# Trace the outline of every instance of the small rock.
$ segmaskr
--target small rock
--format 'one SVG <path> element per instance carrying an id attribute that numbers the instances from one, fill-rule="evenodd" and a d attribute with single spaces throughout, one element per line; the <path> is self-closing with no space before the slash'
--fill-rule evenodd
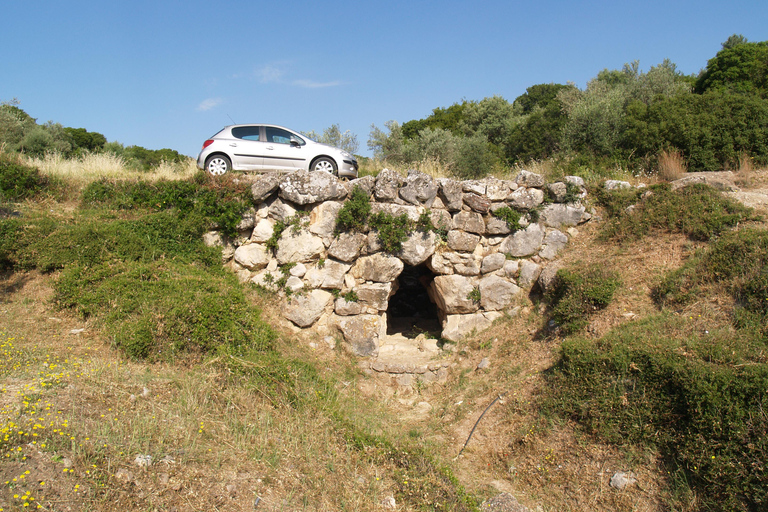
<path id="1" fill-rule="evenodd" d="M 235 485 L 233 484 L 229 484 L 227 485 L 226 486 L 226 490 L 230 497 L 234 497 L 236 494 L 237 489 Z"/>
<path id="2" fill-rule="evenodd" d="M 384 498 L 381 503 L 382 507 L 389 510 L 395 510 L 397 507 L 396 502 L 394 497 L 390 496 Z"/>
<path id="3" fill-rule="evenodd" d="M 81 333 L 85 331 L 84 327 L 79 329 L 72 329 L 70 332 L 70 334 L 72 334 L 76 335 Z"/>
<path id="4" fill-rule="evenodd" d="M 528 508 L 519 503 L 515 497 L 508 493 L 502 493 L 488 500 L 487 500 L 481 504 L 480 509 L 481 511 L 494 512 L 529 512 Z"/>
<path id="5" fill-rule="evenodd" d="M 636 479 L 633 473 L 616 472 L 611 478 L 610 482 L 610 486 L 616 489 L 621 490 L 625 489 L 626 487 L 635 483 Z"/>
<path id="6" fill-rule="evenodd" d="M 490 366 L 490 362 L 489 358 L 485 357 L 477 364 L 477 369 L 481 370 L 489 367 Z"/>
<path id="7" fill-rule="evenodd" d="M 147 397 L 149 396 L 150 392 L 148 388 L 144 387 L 141 393 L 141 396 L 146 398 Z"/>
<path id="8" fill-rule="evenodd" d="M 152 456 L 150 455 L 138 454 L 134 460 L 134 464 L 135 464 L 140 467 L 148 467 L 152 465 Z"/>
<path id="9" fill-rule="evenodd" d="M 115 473 L 115 477 L 120 481 L 127 483 L 132 481 L 133 480 L 133 476 L 131 472 L 125 469 L 121 468 Z"/>

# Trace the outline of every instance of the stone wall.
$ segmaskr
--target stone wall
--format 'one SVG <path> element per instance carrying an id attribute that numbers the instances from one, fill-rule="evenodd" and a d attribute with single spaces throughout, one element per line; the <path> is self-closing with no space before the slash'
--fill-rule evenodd
<path id="1" fill-rule="evenodd" d="M 207 244 L 224 246 L 224 260 L 242 280 L 278 290 L 285 295 L 284 316 L 297 326 L 340 335 L 350 350 L 360 356 L 376 356 L 381 338 L 386 335 L 388 301 L 398 288 L 398 277 L 406 266 L 426 265 L 435 277 L 428 284 L 429 297 L 437 306 L 443 339 L 458 341 L 473 331 L 482 331 L 517 303 L 517 297 L 530 291 L 542 269 L 566 246 L 575 226 L 591 218 L 581 201 L 587 193 L 582 179 L 568 176 L 564 181 L 547 184 L 541 176 L 524 170 L 513 180 L 486 179 L 473 181 L 439 179 L 411 170 L 406 178 L 386 168 L 375 177 L 368 176 L 345 183 L 323 172 L 298 172 L 286 175 L 269 174 L 256 178 L 251 188 L 255 206 L 240 223 L 240 241 L 227 240 L 215 231 L 206 235 Z M 425 213 L 441 231 L 412 231 L 397 254 L 385 253 L 376 230 L 334 234 L 337 215 L 354 188 L 359 186 L 370 198 L 373 213 L 385 212 L 395 216 L 405 214 L 415 222 Z M 505 206 L 522 213 L 518 229 L 513 232 L 505 220 L 492 214 Z M 289 224 L 279 238 L 275 238 L 275 224 Z"/>

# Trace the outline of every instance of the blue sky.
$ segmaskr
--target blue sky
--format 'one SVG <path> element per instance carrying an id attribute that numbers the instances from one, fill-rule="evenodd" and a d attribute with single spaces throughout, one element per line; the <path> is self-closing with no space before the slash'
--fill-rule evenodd
<path id="1" fill-rule="evenodd" d="M 41 123 L 48 120 L 105 134 L 108 140 L 155 149 L 167 147 L 195 157 L 205 139 L 233 121 L 275 123 L 306 132 L 335 124 L 358 135 L 361 154 L 369 154 L 366 144 L 372 123 L 382 128 L 388 119 L 403 122 L 428 116 L 434 108 L 496 95 L 512 101 L 533 84 L 574 82 L 580 89 L 603 68 L 620 69 L 624 63 L 639 59 L 643 71 L 669 57 L 685 74 L 698 73 L 732 33 L 743 34 L 749 41 L 768 41 L 768 2 L 764 0 L 631 1 L 495 0 L 476 2 L 411 0 L 314 2 L 114 0 L 27 1 L 13 0 L 2 2 L 3 25 L 0 35 L 4 69 L 0 75 L 0 101 L 20 100 L 20 107 Z"/>

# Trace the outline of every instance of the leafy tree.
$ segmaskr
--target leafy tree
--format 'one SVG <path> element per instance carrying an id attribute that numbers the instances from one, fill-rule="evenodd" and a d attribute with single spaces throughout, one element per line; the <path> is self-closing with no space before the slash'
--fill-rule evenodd
<path id="1" fill-rule="evenodd" d="M 500 96 L 494 96 L 480 101 L 466 104 L 463 113 L 463 118 L 460 124 L 462 131 L 469 136 L 479 134 L 483 136 L 492 144 L 499 146 L 503 144 L 515 122 L 514 106 Z"/>
<path id="2" fill-rule="evenodd" d="M 304 134 L 309 138 L 318 142 L 336 147 L 353 154 L 357 153 L 359 147 L 359 143 L 356 135 L 347 130 L 342 133 L 338 124 L 334 124 L 324 130 L 322 136 L 313 131 Z"/>
<path id="3" fill-rule="evenodd" d="M 447 130 L 457 135 L 461 133 L 460 125 L 464 117 L 464 113 L 467 107 L 468 103 L 466 100 L 446 108 L 436 108 L 431 115 L 424 119 L 408 121 L 402 125 L 402 132 L 405 139 L 410 140 L 416 138 L 421 131 L 427 128 Z"/>
<path id="4" fill-rule="evenodd" d="M 733 34 L 724 42 L 722 44 L 722 49 L 728 49 L 733 47 L 739 44 L 748 43 L 747 39 L 741 34 Z"/>
<path id="5" fill-rule="evenodd" d="M 21 142 L 27 132 L 36 125 L 36 120 L 31 117 L 27 113 L 17 106 L 19 104 L 18 100 L 14 99 L 10 101 L 0 103 L 0 147 L 2 147 L 7 151 L 15 152 L 19 150 Z"/>
<path id="6" fill-rule="evenodd" d="M 738 40 L 739 36 L 732 36 L 723 45 L 723 49 L 718 52 L 716 56 L 708 61 L 706 68 L 697 80 L 695 89 L 697 93 L 702 93 L 712 90 L 724 90 L 732 92 L 757 94 L 763 98 L 768 98 L 768 41 L 754 43 Z"/>
<path id="7" fill-rule="evenodd" d="M 97 151 L 103 149 L 103 148 L 107 141 L 105 136 L 97 132 L 90 132 L 83 128 L 72 128 L 68 127 L 63 130 L 70 138 L 74 150 L 79 149 L 89 151 Z"/>
<path id="8" fill-rule="evenodd" d="M 558 110 L 561 106 L 557 98 L 558 93 L 564 89 L 575 89 L 575 86 L 571 84 L 566 85 L 551 83 L 549 84 L 538 84 L 527 88 L 525 93 L 519 96 L 514 100 L 513 105 L 521 110 L 521 114 L 530 114 L 536 109 L 547 109 L 550 105 L 554 104 Z"/>
<path id="9" fill-rule="evenodd" d="M 401 126 L 397 121 L 392 120 L 385 122 L 386 132 L 373 125 L 371 126 L 371 130 L 367 144 L 369 149 L 373 151 L 375 158 L 391 161 L 395 163 L 405 161 L 404 147 L 405 143 Z"/>

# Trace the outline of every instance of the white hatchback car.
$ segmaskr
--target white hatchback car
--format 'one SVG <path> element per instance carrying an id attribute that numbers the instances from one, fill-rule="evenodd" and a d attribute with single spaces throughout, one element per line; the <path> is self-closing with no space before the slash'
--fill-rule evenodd
<path id="1" fill-rule="evenodd" d="M 349 153 L 340 149 L 313 141 L 296 132 L 280 126 L 263 124 L 249 124 L 227 126 L 203 143 L 203 147 L 197 159 L 197 166 L 213 175 L 221 175 L 231 170 L 239 171 L 284 170 L 317 170 L 332 173 L 340 178 L 353 179 L 358 176 L 358 164 L 356 158 Z"/>

